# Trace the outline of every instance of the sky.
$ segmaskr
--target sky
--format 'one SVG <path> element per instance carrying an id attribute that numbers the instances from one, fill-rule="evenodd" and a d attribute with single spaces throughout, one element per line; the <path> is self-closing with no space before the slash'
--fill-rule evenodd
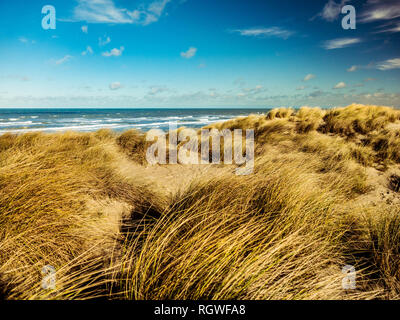
<path id="1" fill-rule="evenodd" d="M 202 107 L 217 107 L 344 106 L 352 103 L 375 104 L 400 107 L 400 0 L 368 0 L 362 1 L 340 0 L 278 0 L 68 0 L 0 0 L 0 108 L 30 108 L 34 107 L 75 108 L 83 107 L 110 108 L 173 107 L 181 108 Z M 341 7 L 352 4 L 356 11 L 356 29 L 343 29 Z M 56 11 L 56 29 L 43 29 L 42 24 L 42 7 L 52 5 Z"/>

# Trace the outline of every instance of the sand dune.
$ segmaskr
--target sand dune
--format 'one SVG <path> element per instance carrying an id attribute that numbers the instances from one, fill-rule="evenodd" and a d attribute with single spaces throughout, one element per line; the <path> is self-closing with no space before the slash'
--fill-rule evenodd
<path id="1" fill-rule="evenodd" d="M 255 172 L 248 176 L 235 176 L 233 165 L 167 165 L 147 166 L 144 152 L 149 145 L 139 131 L 129 131 L 119 134 L 104 129 L 93 133 L 53 133 L 3 134 L 0 138 L 0 288 L 2 297 L 8 299 L 88 299 L 98 297 L 119 299 L 398 299 L 400 292 L 400 261 L 397 253 L 400 243 L 400 111 L 386 107 L 354 105 L 344 108 L 325 110 L 310 108 L 272 110 L 267 116 L 253 115 L 207 126 L 218 129 L 255 129 Z M 52 265 L 57 272 L 56 290 L 42 289 L 42 267 Z M 357 270 L 357 285 L 355 290 L 344 290 L 342 268 L 350 264 Z"/>

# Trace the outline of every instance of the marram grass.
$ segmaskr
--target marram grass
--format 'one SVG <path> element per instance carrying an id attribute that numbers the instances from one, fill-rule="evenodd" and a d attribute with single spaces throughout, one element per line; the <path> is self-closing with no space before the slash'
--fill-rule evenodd
<path id="1" fill-rule="evenodd" d="M 212 166 L 206 170 L 175 165 L 147 167 L 145 157 L 146 143 L 142 132 L 132 131 L 118 134 L 103 129 L 94 133 L 30 134 L 0 136 L 0 296 L 5 299 L 91 299 L 101 297 L 111 299 L 398 299 L 400 291 L 400 262 L 399 193 L 388 185 L 399 171 L 400 111 L 388 107 L 353 105 L 348 107 L 329 110 L 305 107 L 295 110 L 283 108 L 271 111 L 268 115 L 253 115 L 207 126 L 216 129 L 255 129 L 256 161 L 254 175 L 236 177 L 232 168 Z M 357 271 L 357 290 L 343 290 L 341 268 L 347 264 L 353 265 Z M 56 268 L 56 290 L 43 290 L 41 270 L 46 264 Z"/>

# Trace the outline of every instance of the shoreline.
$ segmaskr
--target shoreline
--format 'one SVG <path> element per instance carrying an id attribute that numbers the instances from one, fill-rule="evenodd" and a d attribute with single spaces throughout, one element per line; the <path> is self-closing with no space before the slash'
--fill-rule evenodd
<path id="1" fill-rule="evenodd" d="M 69 110 L 58 113 L 53 110 L 37 113 L 31 110 L 27 110 L 27 113 L 20 113 L 14 110 L 12 113 L 5 115 L 0 113 L 0 133 L 10 132 L 14 133 L 35 132 L 58 132 L 76 130 L 74 131 L 90 132 L 102 129 L 111 129 L 117 132 L 122 132 L 131 129 L 139 129 L 143 131 L 147 131 L 151 129 L 166 129 L 170 122 L 178 122 L 179 126 L 198 128 L 217 122 L 230 120 L 240 116 L 246 116 L 252 113 L 259 114 L 264 114 L 270 110 L 266 109 L 252 109 L 224 110 L 220 109 L 188 110 L 164 110 L 158 109 L 148 110 L 144 109 L 138 110 L 87 110 L 81 109 L 71 113 Z"/>

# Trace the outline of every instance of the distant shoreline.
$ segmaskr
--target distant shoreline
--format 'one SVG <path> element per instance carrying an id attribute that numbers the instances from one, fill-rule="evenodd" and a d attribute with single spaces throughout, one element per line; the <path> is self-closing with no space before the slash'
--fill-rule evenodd
<path id="1" fill-rule="evenodd" d="M 250 114 L 265 114 L 272 109 L 4 109 L 0 111 L 0 134 L 8 132 L 15 133 L 38 132 L 57 132 L 72 131 L 92 132 L 101 129 L 109 129 L 114 131 L 121 132 L 132 129 L 137 129 L 143 131 L 147 131 L 151 129 L 160 129 L 164 130 L 168 128 L 170 122 L 177 122 L 178 126 L 182 126 L 194 128 L 200 128 L 207 125 L 218 122 L 225 121 L 242 116 L 247 116 Z"/>
<path id="2" fill-rule="evenodd" d="M 170 122 L 177 122 L 178 127 L 199 128 L 215 123 L 226 121 L 242 116 L 247 116 L 251 114 L 266 114 L 274 109 L 269 107 L 261 108 L 253 108 L 248 107 L 244 108 L 130 108 L 28 108 L 0 108 L 0 134 L 11 133 L 17 133 L 38 132 L 51 133 L 71 131 L 86 132 L 93 132 L 102 129 L 107 129 L 118 132 L 123 132 L 128 130 L 135 129 L 145 132 L 152 129 L 158 129 L 167 130 Z M 329 106 L 320 110 L 327 110 L 331 109 Z M 300 110 L 296 108 L 291 108 L 294 110 Z"/>

